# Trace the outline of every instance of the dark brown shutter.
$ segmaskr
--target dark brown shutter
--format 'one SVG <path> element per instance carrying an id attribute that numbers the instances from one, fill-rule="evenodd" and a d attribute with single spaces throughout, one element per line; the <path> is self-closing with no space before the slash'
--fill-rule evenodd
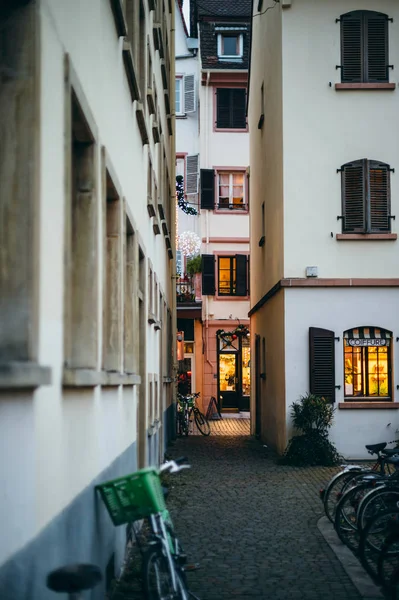
<path id="1" fill-rule="evenodd" d="M 390 232 L 390 176 L 389 165 L 375 161 L 369 161 L 369 230 L 372 232 Z"/>
<path id="2" fill-rule="evenodd" d="M 231 128 L 230 116 L 231 96 L 232 89 L 217 88 L 216 95 L 217 93 L 217 128 Z"/>
<path id="3" fill-rule="evenodd" d="M 232 116 L 231 121 L 231 127 L 233 128 L 246 129 L 246 93 L 245 89 L 232 89 L 232 101 L 231 112 Z"/>
<path id="4" fill-rule="evenodd" d="M 206 209 L 213 210 L 215 201 L 215 179 L 214 170 L 210 169 L 201 169 L 200 172 L 201 203 L 201 209 Z"/>
<path id="5" fill-rule="evenodd" d="M 365 57 L 365 81 L 370 82 L 388 82 L 389 78 L 388 73 L 388 22 L 387 15 L 370 11 L 364 13 Z"/>
<path id="6" fill-rule="evenodd" d="M 236 296 L 247 296 L 247 255 L 236 255 Z"/>
<path id="7" fill-rule="evenodd" d="M 364 233 L 366 230 L 366 211 L 365 206 L 366 202 L 366 181 L 367 159 L 362 159 L 342 166 L 342 199 L 343 233 Z"/>
<path id="8" fill-rule="evenodd" d="M 215 295 L 215 255 L 202 255 L 202 295 Z"/>
<path id="9" fill-rule="evenodd" d="M 335 336 L 333 331 L 311 327 L 309 329 L 309 368 L 310 366 L 309 381 L 310 393 L 326 398 L 331 402 L 335 402 Z"/>
<path id="10" fill-rule="evenodd" d="M 356 11 L 351 13 L 341 16 L 341 78 L 342 82 L 363 82 L 363 76 L 362 21 L 362 11 Z"/>
<path id="11" fill-rule="evenodd" d="M 247 285 L 248 291 L 248 295 L 250 295 L 250 256 L 247 257 L 248 271 L 248 280 Z"/>
<path id="12" fill-rule="evenodd" d="M 217 88 L 217 120 L 216 122 L 217 128 L 221 128 L 246 129 L 246 90 L 243 88 Z"/>

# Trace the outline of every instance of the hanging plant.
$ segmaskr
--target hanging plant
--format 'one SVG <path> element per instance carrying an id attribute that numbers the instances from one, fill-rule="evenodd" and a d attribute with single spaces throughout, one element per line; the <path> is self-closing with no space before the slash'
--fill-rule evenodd
<path id="1" fill-rule="evenodd" d="M 249 329 L 245 325 L 239 324 L 234 330 L 227 332 L 222 329 L 217 330 L 217 335 L 225 344 L 229 345 L 240 336 L 245 337 L 249 337 L 250 333 Z"/>
<path id="2" fill-rule="evenodd" d="M 179 208 L 184 212 L 189 215 L 197 215 L 198 213 L 196 209 L 189 205 L 185 198 L 184 189 L 184 181 L 183 176 L 179 175 L 176 178 L 176 195 Z"/>

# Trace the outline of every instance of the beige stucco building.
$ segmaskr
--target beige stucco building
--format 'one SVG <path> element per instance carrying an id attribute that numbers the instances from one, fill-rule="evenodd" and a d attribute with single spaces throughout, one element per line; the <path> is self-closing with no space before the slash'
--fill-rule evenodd
<path id="1" fill-rule="evenodd" d="M 289 407 L 300 395 L 311 392 L 331 398 L 337 408 L 331 438 L 346 457 L 366 457 L 365 443 L 394 440 L 398 429 L 399 340 L 399 256 L 396 225 L 399 206 L 399 185 L 394 171 L 399 161 L 396 71 L 391 68 L 399 62 L 398 4 L 387 0 L 345 0 L 314 2 L 307 0 L 283 0 L 279 3 L 254 2 L 249 96 L 251 227 L 251 326 L 254 373 L 251 400 L 254 432 L 282 452 L 292 432 Z"/>
<path id="2" fill-rule="evenodd" d="M 119 573 L 125 548 L 125 527 L 114 528 L 94 488 L 95 484 L 133 471 L 147 463 L 159 463 L 170 431 L 175 338 L 175 204 L 174 121 L 173 113 L 174 81 L 174 2 L 122 0 L 13 1 L 0 8 L 1 52 L 0 121 L 0 464 L 2 533 L 0 544 L 0 598 L 52 598 L 54 594 L 45 588 L 46 573 L 68 562 L 96 563 L 108 577 Z M 104 598 L 104 586 L 98 586 L 93 597 Z"/>
<path id="3" fill-rule="evenodd" d="M 176 115 L 176 135 L 177 173 L 186 176 L 186 198 L 197 211 L 197 215 L 185 215 L 178 209 L 179 235 L 190 231 L 198 236 L 202 261 L 202 291 L 193 302 L 186 302 L 182 293 L 177 309 L 178 328 L 185 332 L 185 368 L 191 372 L 192 390 L 202 392 L 202 406 L 206 411 L 211 395 L 220 400 L 221 410 L 238 412 L 249 410 L 250 376 L 250 347 L 248 331 L 249 289 L 249 186 L 248 182 L 249 138 L 246 116 L 246 94 L 250 33 L 250 0 L 218 3 L 211 0 L 200 2 L 190 2 L 190 37 L 178 7 L 176 14 L 176 89 L 182 92 L 177 94 Z M 186 260 L 183 256 L 180 261 L 183 280 L 178 283 L 178 291 L 188 286 L 184 278 Z M 194 102 L 187 95 L 193 88 L 195 92 Z M 193 177 L 193 164 L 197 169 Z M 186 108 L 188 97 L 190 109 Z"/>

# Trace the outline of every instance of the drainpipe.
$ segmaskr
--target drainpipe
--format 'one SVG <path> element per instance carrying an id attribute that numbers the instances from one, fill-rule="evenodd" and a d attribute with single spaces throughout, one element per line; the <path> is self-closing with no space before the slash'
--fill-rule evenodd
<path id="1" fill-rule="evenodd" d="M 208 151 L 209 135 L 209 105 L 208 96 L 210 76 L 210 72 L 208 70 L 207 75 L 206 83 L 205 108 L 205 121 L 206 125 L 205 134 L 205 164 L 208 169 L 208 159 L 209 155 Z M 205 322 L 206 334 L 205 338 L 206 346 L 206 362 L 210 365 L 212 370 L 212 374 L 214 373 L 215 365 L 211 361 L 209 357 L 209 297 L 207 295 L 206 298 Z M 209 253 L 209 211 L 206 211 L 205 217 L 206 233 L 206 252 Z"/>

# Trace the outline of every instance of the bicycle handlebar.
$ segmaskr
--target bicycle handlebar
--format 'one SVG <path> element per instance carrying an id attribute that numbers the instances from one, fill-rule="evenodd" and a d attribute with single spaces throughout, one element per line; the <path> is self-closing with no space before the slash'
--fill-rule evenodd
<path id="1" fill-rule="evenodd" d="M 191 465 L 187 464 L 187 458 L 185 457 L 181 457 L 174 460 L 167 461 L 167 462 L 161 465 L 159 469 L 160 473 L 167 471 L 171 473 L 176 473 L 184 469 L 191 468 Z"/>

